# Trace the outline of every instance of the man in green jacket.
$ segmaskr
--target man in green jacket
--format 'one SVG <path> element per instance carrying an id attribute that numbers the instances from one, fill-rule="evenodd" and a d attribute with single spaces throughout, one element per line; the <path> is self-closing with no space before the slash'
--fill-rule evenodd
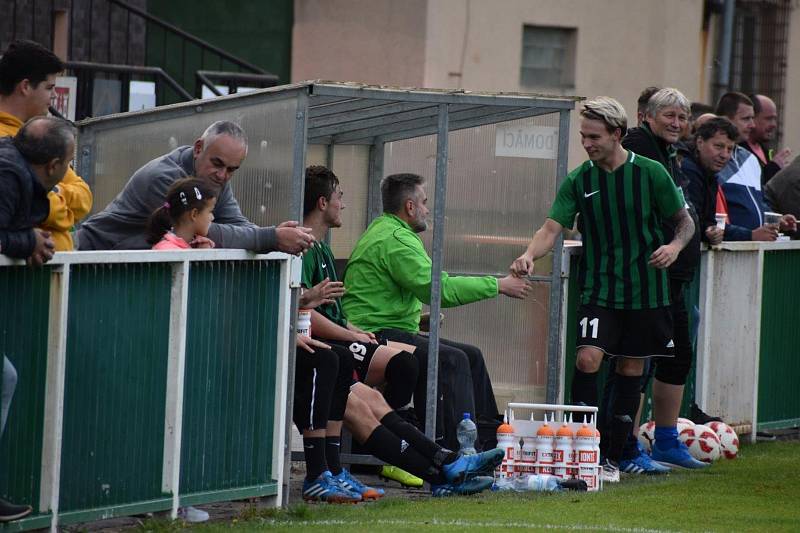
<path id="1" fill-rule="evenodd" d="M 426 230 L 428 210 L 423 177 L 413 174 L 395 174 L 382 179 L 381 188 L 384 214 L 373 221 L 357 243 L 349 259 L 344 278 L 347 291 L 342 300 L 345 314 L 354 325 L 383 339 L 415 345 L 420 371 L 414 394 L 415 412 L 424 425 L 428 338 L 419 334 L 419 323 L 423 303 L 430 303 L 432 263 L 418 234 Z M 491 383 L 482 353 L 477 347 L 441 339 L 439 349 L 439 396 L 437 410 L 437 439 L 444 439 L 445 446 L 456 447 L 455 429 L 463 414 L 469 411 L 477 421 L 496 419 L 498 411 Z M 451 277 L 441 272 L 441 303 L 443 307 L 453 307 L 495 297 L 500 293 L 515 298 L 524 298 L 530 289 L 530 282 L 511 276 L 499 279 L 492 276 L 467 276 Z"/>

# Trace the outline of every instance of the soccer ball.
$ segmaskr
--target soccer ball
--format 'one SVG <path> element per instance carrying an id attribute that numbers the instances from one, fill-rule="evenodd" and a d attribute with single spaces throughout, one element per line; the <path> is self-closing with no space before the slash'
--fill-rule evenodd
<path id="1" fill-rule="evenodd" d="M 652 448 L 652 444 L 654 441 L 655 422 L 651 420 L 640 426 L 638 433 L 638 439 L 641 444 L 645 449 L 646 451 L 650 452 Z"/>
<path id="2" fill-rule="evenodd" d="M 739 444 L 738 436 L 732 428 L 723 422 L 713 421 L 706 425 L 716 433 L 720 441 L 721 455 L 722 456 L 728 459 L 733 459 L 737 457 Z"/>
<path id="3" fill-rule="evenodd" d="M 720 457 L 720 443 L 719 439 L 714 431 L 706 426 L 702 425 L 696 425 L 693 427 L 684 427 L 679 434 L 679 438 L 688 448 L 691 455 L 696 459 L 704 462 L 711 463 Z"/>
<path id="4" fill-rule="evenodd" d="M 684 418 L 678 418 L 676 426 L 677 426 L 677 431 L 679 435 L 681 434 L 683 430 L 687 428 L 691 428 L 695 427 L 695 424 L 689 420 Z"/>

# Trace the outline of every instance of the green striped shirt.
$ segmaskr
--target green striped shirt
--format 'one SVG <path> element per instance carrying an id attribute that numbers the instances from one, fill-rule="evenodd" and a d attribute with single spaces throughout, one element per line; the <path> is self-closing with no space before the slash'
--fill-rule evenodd
<path id="1" fill-rule="evenodd" d="M 628 151 L 626 162 L 612 172 L 606 172 L 590 161 L 585 162 L 569 174 L 560 188 L 548 217 L 567 228 L 572 228 L 576 214 L 580 213 L 578 228 L 583 238 L 583 251 L 578 274 L 582 303 L 617 309 L 650 309 L 669 305 L 667 270 L 648 266 L 649 257 L 665 241 L 660 228 L 662 219 L 669 218 L 686 205 L 683 196 L 661 164 Z"/>

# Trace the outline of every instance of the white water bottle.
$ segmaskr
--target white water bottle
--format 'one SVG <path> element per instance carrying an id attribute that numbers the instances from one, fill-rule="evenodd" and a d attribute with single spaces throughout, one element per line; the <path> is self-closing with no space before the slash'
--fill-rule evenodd
<path id="1" fill-rule="evenodd" d="M 573 433 L 565 421 L 556 433 L 553 446 L 553 474 L 560 479 L 569 479 L 571 475 L 569 464 L 571 461 L 573 453 Z"/>
<path id="2" fill-rule="evenodd" d="M 477 427 L 471 419 L 470 413 L 467 412 L 463 414 L 463 420 L 458 424 L 457 431 L 457 439 L 459 443 L 460 453 L 464 455 L 473 455 L 477 453 L 474 445 L 477 438 Z"/>
<path id="3" fill-rule="evenodd" d="M 536 453 L 536 473 L 552 475 L 553 471 L 553 441 L 554 433 L 552 429 L 547 423 L 547 419 L 545 415 L 545 420 L 543 424 L 537 432 Z"/>
<path id="4" fill-rule="evenodd" d="M 502 479 L 512 478 L 515 473 L 515 456 L 517 445 L 515 441 L 514 428 L 507 422 L 507 414 L 504 417 L 504 423 L 499 426 L 497 430 L 497 448 L 502 449 L 505 453 L 504 457 L 500 465 L 496 468 L 495 472 L 498 477 Z"/>
<path id="5" fill-rule="evenodd" d="M 575 451 L 577 455 L 578 469 L 578 478 L 587 483 L 587 490 L 591 491 L 595 491 L 599 490 L 599 474 L 598 470 L 599 458 L 598 453 L 595 447 L 595 429 L 585 424 L 576 432 L 575 445 Z"/>
<path id="6" fill-rule="evenodd" d="M 531 436 L 523 436 L 522 439 L 523 444 L 521 449 L 520 460 L 517 470 L 520 474 L 535 474 L 536 452 L 535 438 Z"/>
<path id="7" fill-rule="evenodd" d="M 298 335 L 303 335 L 309 337 L 311 336 L 311 309 L 300 309 L 298 313 L 297 327 L 296 331 Z"/>

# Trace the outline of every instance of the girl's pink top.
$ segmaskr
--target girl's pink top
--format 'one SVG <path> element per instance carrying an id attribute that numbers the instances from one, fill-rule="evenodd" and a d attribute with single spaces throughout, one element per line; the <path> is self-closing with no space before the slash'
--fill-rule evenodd
<path id="1" fill-rule="evenodd" d="M 192 248 L 185 240 L 171 232 L 167 232 L 161 240 L 153 246 L 152 250 L 163 250 L 186 249 Z"/>

